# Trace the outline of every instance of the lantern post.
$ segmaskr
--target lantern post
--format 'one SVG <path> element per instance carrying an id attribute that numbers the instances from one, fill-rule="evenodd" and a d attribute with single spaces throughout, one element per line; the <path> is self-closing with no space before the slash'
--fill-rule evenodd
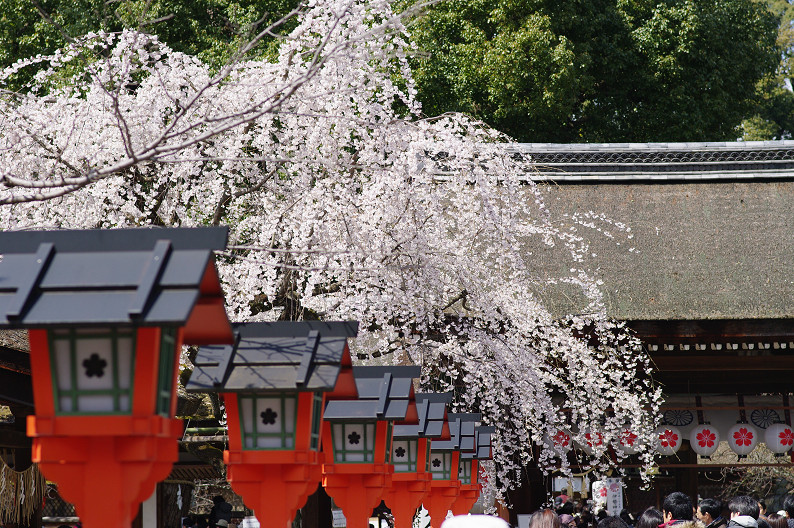
<path id="1" fill-rule="evenodd" d="M 343 510 L 348 526 L 366 526 L 371 513 L 384 497 L 391 484 L 391 477 L 394 470 L 391 460 L 392 427 L 394 421 L 405 421 L 408 412 L 410 401 L 413 397 L 413 378 L 419 377 L 421 368 L 417 366 L 395 366 L 391 367 L 353 367 L 351 377 L 341 375 L 335 391 L 327 396 L 322 435 L 322 447 L 324 455 L 323 472 L 323 485 L 327 492 Z"/>
<path id="2" fill-rule="evenodd" d="M 397 423 L 394 427 L 392 450 L 392 460 L 394 467 L 391 486 L 387 492 L 385 502 L 392 512 L 396 528 L 410 528 L 416 511 L 421 505 L 424 498 L 430 491 L 432 476 L 429 470 L 429 461 L 431 438 L 441 437 L 446 425 L 448 437 L 447 406 L 452 400 L 452 393 L 437 394 L 436 393 L 416 394 L 417 424 Z"/>
<path id="3" fill-rule="evenodd" d="M 173 419 L 176 407 L 176 385 L 181 345 L 230 342 L 232 337 L 212 252 L 226 247 L 227 228 L 200 228 L 196 229 L 137 229 L 0 233 L 0 282 L 0 328 L 28 328 L 35 409 L 35 416 L 28 416 L 28 435 L 33 437 L 33 458 L 47 478 L 57 482 L 64 497 L 74 504 L 86 528 L 128 527 L 141 502 L 151 495 L 157 482 L 166 477 L 178 455 L 177 440 L 182 434 L 182 421 Z"/>
<path id="4" fill-rule="evenodd" d="M 495 427 L 485 426 L 478 426 L 475 431 L 476 451 L 468 452 L 461 452 L 460 457 L 460 472 L 459 476 L 460 484 L 459 495 L 450 508 L 454 515 L 463 515 L 469 513 L 479 497 L 481 487 L 479 481 L 479 460 L 491 459 L 491 436 L 495 431 Z"/>
<path id="5" fill-rule="evenodd" d="M 461 450 L 468 453 L 475 450 L 475 426 L 482 416 L 478 413 L 449 413 L 448 418 L 450 436 L 448 440 L 435 440 L 431 441 L 430 470 L 433 476 L 430 493 L 426 497 L 423 503 L 430 515 L 432 528 L 440 528 L 448 512 L 458 496 L 460 488 L 460 482 L 458 475 Z"/>
<path id="6" fill-rule="evenodd" d="M 347 339 L 357 335 L 358 322 L 284 322 L 234 324 L 236 340 L 233 346 L 208 346 L 200 348 L 194 363 L 196 367 L 186 388 L 195 392 L 217 391 L 221 393 L 226 407 L 229 441 L 229 448 L 224 453 L 224 461 L 227 465 L 227 478 L 233 488 L 253 510 L 261 525 L 284 528 L 290 524 L 297 510 L 316 489 L 322 478 L 320 437 L 325 393 L 334 389 L 343 363 L 349 368 L 351 363 Z"/>

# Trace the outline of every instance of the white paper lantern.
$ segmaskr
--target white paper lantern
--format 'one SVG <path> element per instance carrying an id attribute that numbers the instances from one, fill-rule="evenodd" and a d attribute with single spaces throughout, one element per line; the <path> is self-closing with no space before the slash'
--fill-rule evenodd
<path id="1" fill-rule="evenodd" d="M 639 436 L 628 428 L 624 428 L 620 433 L 618 439 L 619 448 L 626 454 L 636 454 L 639 450 Z"/>
<path id="2" fill-rule="evenodd" d="M 657 428 L 655 432 L 656 444 L 657 451 L 662 455 L 667 456 L 675 454 L 680 448 L 682 441 L 682 436 L 680 431 L 676 426 L 665 425 Z"/>
<path id="3" fill-rule="evenodd" d="M 745 423 L 738 423 L 728 430 L 727 440 L 731 449 L 739 456 L 743 457 L 750 453 L 757 445 L 759 438 L 758 431 L 752 425 Z"/>
<path id="4" fill-rule="evenodd" d="M 704 424 L 694 427 L 690 433 L 690 444 L 694 452 L 701 456 L 708 457 L 712 455 L 717 450 L 720 439 L 720 433 L 715 427 L 709 424 Z"/>
<path id="5" fill-rule="evenodd" d="M 570 433 L 559 428 L 551 437 L 552 446 L 557 452 L 562 453 L 566 453 L 571 450 L 572 446 L 572 439 Z"/>
<path id="6" fill-rule="evenodd" d="M 766 430 L 764 436 L 764 440 L 767 447 L 774 453 L 778 455 L 784 454 L 790 451 L 794 442 L 794 432 L 791 426 L 784 423 L 772 423 Z"/>
<path id="7" fill-rule="evenodd" d="M 584 441 L 580 443 L 582 448 L 587 454 L 592 455 L 605 451 L 606 442 L 603 433 L 595 431 L 597 432 L 589 432 L 584 434 Z"/>

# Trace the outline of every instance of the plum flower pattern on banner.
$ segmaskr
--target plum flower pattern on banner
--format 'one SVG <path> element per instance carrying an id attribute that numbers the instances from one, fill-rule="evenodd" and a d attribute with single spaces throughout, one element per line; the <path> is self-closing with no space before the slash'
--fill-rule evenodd
<path id="1" fill-rule="evenodd" d="M 716 435 L 712 431 L 708 429 L 704 429 L 696 435 L 696 440 L 698 444 L 702 447 L 714 447 L 716 439 Z"/>

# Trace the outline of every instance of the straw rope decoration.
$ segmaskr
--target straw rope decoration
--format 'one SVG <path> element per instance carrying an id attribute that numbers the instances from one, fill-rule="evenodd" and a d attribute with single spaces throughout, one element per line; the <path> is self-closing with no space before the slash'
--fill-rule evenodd
<path id="1" fill-rule="evenodd" d="M 0 521 L 6 523 L 27 524 L 42 502 L 43 493 L 46 488 L 46 483 L 36 464 L 32 464 L 29 468 L 21 472 L 16 471 L 9 467 L 0 456 Z"/>

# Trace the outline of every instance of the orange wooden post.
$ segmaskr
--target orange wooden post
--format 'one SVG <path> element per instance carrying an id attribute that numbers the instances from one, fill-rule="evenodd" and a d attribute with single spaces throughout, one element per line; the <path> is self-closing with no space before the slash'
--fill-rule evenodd
<path id="1" fill-rule="evenodd" d="M 440 528 L 449 511 L 458 498 L 461 486 L 459 475 L 461 452 L 474 452 L 476 447 L 476 434 L 475 423 L 480 420 L 480 413 L 449 413 L 448 418 L 450 440 L 431 441 L 430 470 L 433 475 L 430 492 L 424 502 L 424 506 L 429 512 L 432 528 Z"/>
<path id="2" fill-rule="evenodd" d="M 351 360 L 346 339 L 357 335 L 357 322 L 301 322 L 247 323 L 234 325 L 236 340 L 233 346 L 208 346 L 200 349 L 194 362 L 196 367 L 186 388 L 192 392 L 219 391 L 226 405 L 229 440 L 229 448 L 223 453 L 227 467 L 227 480 L 254 513 L 263 527 L 285 528 L 292 522 L 296 512 L 316 489 L 322 477 L 321 428 L 325 392 L 348 383 L 339 372 L 350 371 Z"/>
<path id="3" fill-rule="evenodd" d="M 446 425 L 447 415 L 447 405 L 452 401 L 452 393 L 444 394 L 416 394 L 416 425 L 411 424 L 410 420 L 396 424 L 394 428 L 394 439 L 392 447 L 392 461 L 395 469 L 392 478 L 392 484 L 385 497 L 386 504 L 392 511 L 396 528 L 411 528 L 414 515 L 431 489 L 432 476 L 428 467 L 431 438 L 441 438 L 445 434 L 449 440 L 449 429 Z"/>
<path id="4" fill-rule="evenodd" d="M 480 426 L 475 429 L 475 441 L 476 447 L 475 451 L 461 453 L 459 477 L 461 484 L 458 497 L 451 508 L 454 515 L 463 515 L 468 513 L 479 498 L 481 487 L 479 480 L 480 471 L 479 460 L 491 458 L 491 436 L 495 431 L 495 427 Z"/>
<path id="5" fill-rule="evenodd" d="M 140 504 L 168 474 L 177 456 L 177 439 L 182 433 L 181 421 L 173 419 L 176 407 L 176 383 L 181 345 L 231 341 L 231 329 L 223 307 L 223 300 L 212 251 L 226 247 L 226 228 L 147 230 L 149 229 L 0 233 L 0 275 L 9 288 L 0 294 L 0 328 L 29 328 L 31 369 L 36 415 L 28 417 L 28 435 L 33 437 L 33 458 L 48 479 L 56 481 L 64 498 L 74 503 L 83 525 L 89 528 L 128 527 Z"/>
<path id="6" fill-rule="evenodd" d="M 342 375 L 335 391 L 328 396 L 329 400 L 325 410 L 323 429 L 323 485 L 327 492 L 342 509 L 349 527 L 366 527 L 372 511 L 385 498 L 387 490 L 391 487 L 394 468 L 391 462 L 392 422 L 405 420 L 413 393 L 412 380 L 420 374 L 420 367 L 397 366 L 393 367 L 355 367 L 352 372 L 352 381 L 349 373 L 344 376 L 347 381 L 342 383 Z"/>

